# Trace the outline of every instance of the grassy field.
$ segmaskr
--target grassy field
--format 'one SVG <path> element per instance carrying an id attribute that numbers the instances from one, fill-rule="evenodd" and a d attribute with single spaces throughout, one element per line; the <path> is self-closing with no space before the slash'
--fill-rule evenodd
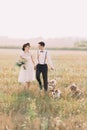
<path id="1" fill-rule="evenodd" d="M 53 99 L 49 94 L 41 93 L 38 92 L 38 86 L 36 81 L 32 82 L 30 89 L 27 91 L 25 91 L 22 85 L 17 82 L 18 74 L 20 69 L 14 65 L 18 57 L 20 50 L 2 50 L 4 49 L 0 50 L 0 130 L 87 130 L 87 70 L 87 52 L 81 51 L 51 51 L 53 62 L 55 66 L 55 71 L 53 71 L 49 70 L 49 80 L 52 79 L 56 78 L 57 82 L 57 86 L 56 87 L 60 89 L 62 92 L 63 96 L 59 99 Z M 83 96 L 79 99 L 73 98 L 69 96 L 69 93 L 68 86 L 73 83 L 76 83 L 83 92 Z"/>

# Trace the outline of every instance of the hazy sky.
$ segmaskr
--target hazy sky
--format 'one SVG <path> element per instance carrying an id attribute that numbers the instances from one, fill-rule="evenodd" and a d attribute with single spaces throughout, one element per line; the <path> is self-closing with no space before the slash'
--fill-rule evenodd
<path id="1" fill-rule="evenodd" d="M 67 36 L 74 37 L 87 37 L 87 0 L 0 0 L 0 36 L 6 36 L 14 38 L 23 38 L 42 37 L 46 38 L 53 37 L 69 37 Z"/>

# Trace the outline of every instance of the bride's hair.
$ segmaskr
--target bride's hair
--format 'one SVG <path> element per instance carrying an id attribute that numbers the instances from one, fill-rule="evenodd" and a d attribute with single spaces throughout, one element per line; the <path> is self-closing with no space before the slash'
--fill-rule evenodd
<path id="1" fill-rule="evenodd" d="M 28 45 L 30 48 L 30 43 L 27 43 L 23 45 L 22 50 L 23 50 L 23 52 Z"/>

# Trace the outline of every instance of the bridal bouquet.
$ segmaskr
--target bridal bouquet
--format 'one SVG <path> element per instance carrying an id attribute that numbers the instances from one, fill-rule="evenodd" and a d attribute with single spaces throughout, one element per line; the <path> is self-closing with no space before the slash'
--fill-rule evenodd
<path id="1" fill-rule="evenodd" d="M 16 65 L 19 67 L 23 66 L 24 69 L 26 69 L 25 65 L 26 63 L 26 59 L 23 58 L 21 59 L 20 60 L 16 62 Z"/>

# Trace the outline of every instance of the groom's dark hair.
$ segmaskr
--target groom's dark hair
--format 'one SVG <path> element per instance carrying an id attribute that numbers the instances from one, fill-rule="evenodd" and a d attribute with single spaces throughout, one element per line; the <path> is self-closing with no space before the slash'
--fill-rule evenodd
<path id="1" fill-rule="evenodd" d="M 44 47 L 45 45 L 46 44 L 42 41 L 38 43 L 40 45 Z"/>

